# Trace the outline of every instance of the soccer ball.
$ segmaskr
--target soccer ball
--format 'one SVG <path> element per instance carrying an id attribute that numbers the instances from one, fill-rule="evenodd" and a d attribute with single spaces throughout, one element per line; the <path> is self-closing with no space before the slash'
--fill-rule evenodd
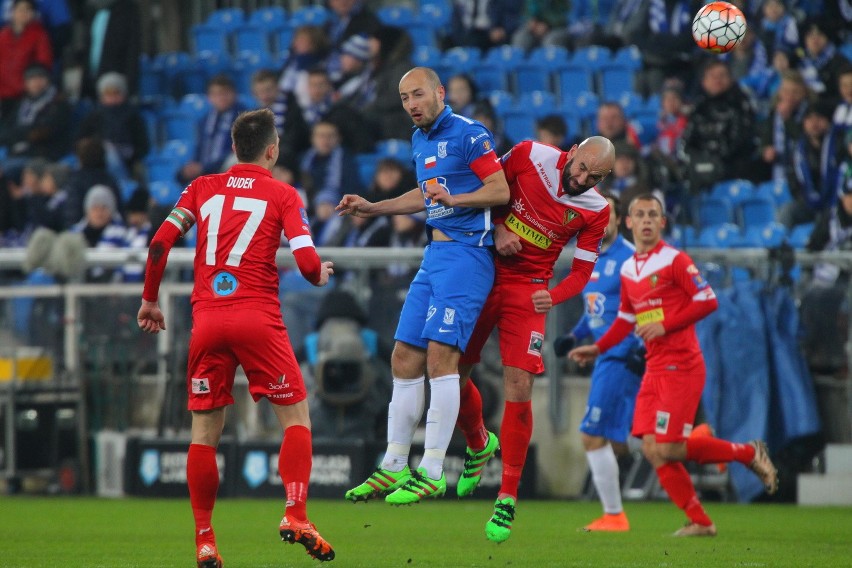
<path id="1" fill-rule="evenodd" d="M 713 53 L 725 53 L 730 51 L 738 45 L 746 33 L 747 26 L 745 17 L 740 9 L 730 3 L 722 1 L 715 1 L 704 6 L 697 12 L 692 25 L 692 35 L 698 46 Z"/>

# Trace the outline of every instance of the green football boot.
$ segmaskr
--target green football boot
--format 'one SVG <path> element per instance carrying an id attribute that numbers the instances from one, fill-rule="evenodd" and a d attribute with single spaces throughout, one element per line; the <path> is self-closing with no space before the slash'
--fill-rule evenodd
<path id="1" fill-rule="evenodd" d="M 418 503 L 422 499 L 426 497 L 439 497 L 445 494 L 447 486 L 446 475 L 442 472 L 441 478 L 437 480 L 431 479 L 427 476 L 425 468 L 422 467 L 411 473 L 411 476 L 407 483 L 385 497 L 385 501 L 393 505 L 404 505 Z"/>
<path id="2" fill-rule="evenodd" d="M 509 497 L 502 499 L 498 499 L 495 503 L 493 515 L 486 524 L 486 536 L 491 542 L 502 543 L 510 538 L 512 525 L 515 515 L 516 504 L 515 499 Z"/>
<path id="3" fill-rule="evenodd" d="M 457 488 L 457 496 L 461 498 L 471 495 L 479 484 L 483 468 L 500 447 L 498 437 L 493 433 L 488 431 L 488 441 L 484 449 L 478 452 L 474 452 L 470 447 L 466 447 L 466 452 L 464 464 L 464 470 L 458 481 Z"/>
<path id="4" fill-rule="evenodd" d="M 406 484 L 412 476 L 410 468 L 406 465 L 402 471 L 395 472 L 379 468 L 363 483 L 346 492 L 345 499 L 355 502 L 364 501 L 387 495 Z"/>

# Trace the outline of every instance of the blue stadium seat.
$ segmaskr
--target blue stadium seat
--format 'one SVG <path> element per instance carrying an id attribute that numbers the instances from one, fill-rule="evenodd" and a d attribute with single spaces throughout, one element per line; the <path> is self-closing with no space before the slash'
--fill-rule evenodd
<path id="1" fill-rule="evenodd" d="M 140 57 L 139 74 L 139 96 L 143 101 L 150 100 L 169 94 L 163 76 L 163 70 L 161 65 L 159 65 L 157 60 L 144 55 Z"/>
<path id="2" fill-rule="evenodd" d="M 417 16 L 413 9 L 407 6 L 384 6 L 378 10 L 376 14 L 380 21 L 385 25 L 408 29 L 414 26 L 417 21 Z"/>
<path id="3" fill-rule="evenodd" d="M 741 201 L 739 205 L 741 215 L 742 225 L 746 229 L 757 226 L 761 227 L 776 221 L 776 212 L 775 203 L 771 200 L 759 197 L 750 197 Z"/>
<path id="4" fill-rule="evenodd" d="M 281 60 L 286 59 L 288 52 L 289 54 L 290 47 L 294 33 L 294 28 L 286 26 L 277 29 L 273 33 L 273 50 Z"/>
<path id="5" fill-rule="evenodd" d="M 754 195 L 758 197 L 763 197 L 771 199 L 775 202 L 776 206 L 780 206 L 785 204 L 792 200 L 788 184 L 786 180 L 778 182 L 771 180 L 761 183 L 755 188 Z"/>
<path id="6" fill-rule="evenodd" d="M 571 64 L 567 64 L 559 69 L 557 73 L 559 91 L 564 102 L 566 97 L 571 97 L 583 92 L 594 92 L 594 83 L 592 73 L 587 69 L 581 66 Z"/>
<path id="7" fill-rule="evenodd" d="M 706 248 L 732 248 L 740 246 L 742 242 L 740 230 L 738 226 L 728 223 L 707 227 L 701 230 L 698 239 L 698 246 Z"/>
<path id="8" fill-rule="evenodd" d="M 472 69 L 470 73 L 477 88 L 480 92 L 484 92 L 496 90 L 506 90 L 508 86 L 507 76 L 503 69 L 496 66 L 482 64 Z"/>
<path id="9" fill-rule="evenodd" d="M 255 72 L 266 69 L 277 69 L 281 66 L 277 65 L 267 52 L 258 52 L 252 53 L 244 52 L 241 57 L 235 60 L 230 70 L 231 74 L 234 78 L 238 93 L 241 95 L 246 95 L 253 98 L 251 87 L 251 81 Z M 250 108 L 254 108 L 257 102 L 253 101 Z"/>
<path id="10" fill-rule="evenodd" d="M 206 23 L 211 26 L 217 27 L 221 27 L 227 30 L 233 30 L 245 22 L 245 17 L 244 12 L 239 8 L 226 8 L 213 11 L 208 18 Z"/>
<path id="11" fill-rule="evenodd" d="M 330 16 L 327 9 L 322 6 L 304 6 L 293 11 L 290 18 L 289 23 L 290 27 L 296 28 L 308 25 L 317 26 L 323 26 L 328 20 Z"/>
<path id="12" fill-rule="evenodd" d="M 451 0 L 420 0 L 420 19 L 423 24 L 428 26 L 440 33 L 440 32 L 448 27 L 453 16 L 453 6 Z"/>
<path id="13" fill-rule="evenodd" d="M 143 119 L 145 122 L 147 132 L 150 143 L 152 146 L 158 144 L 160 140 L 159 125 L 159 118 L 156 111 L 147 109 L 140 110 Z"/>
<path id="14" fill-rule="evenodd" d="M 392 158 L 410 167 L 412 160 L 412 150 L 410 141 L 399 139 L 387 139 L 376 142 L 375 149 L 375 154 L 380 158 Z"/>
<path id="15" fill-rule="evenodd" d="M 162 148 L 159 152 L 160 156 L 165 156 L 178 161 L 184 163 L 192 158 L 194 149 L 184 140 L 171 139 L 165 142 Z"/>
<path id="16" fill-rule="evenodd" d="M 734 221 L 732 205 L 728 200 L 718 198 L 711 196 L 705 196 L 698 202 L 698 216 L 699 224 L 702 229 L 726 224 L 730 224 Z"/>
<path id="17" fill-rule="evenodd" d="M 540 64 L 545 66 L 552 70 L 557 70 L 569 64 L 570 58 L 570 53 L 565 47 L 559 46 L 544 46 L 533 49 L 527 57 L 527 62 L 532 63 Z"/>
<path id="18" fill-rule="evenodd" d="M 279 29 L 287 24 L 287 17 L 286 10 L 279 6 L 269 6 L 271 7 L 260 8 L 253 11 L 248 20 L 249 23 L 261 26 L 269 32 Z"/>
<path id="19" fill-rule="evenodd" d="M 612 56 L 612 62 L 614 63 L 628 68 L 635 72 L 641 70 L 642 66 L 642 58 L 641 53 L 638 47 L 634 45 L 630 45 L 618 49 Z"/>
<path id="20" fill-rule="evenodd" d="M 615 100 L 621 97 L 625 93 L 634 93 L 634 71 L 627 67 L 618 64 L 608 63 L 600 67 L 601 97 L 606 100 Z"/>
<path id="21" fill-rule="evenodd" d="M 716 183 L 711 190 L 711 195 L 715 197 L 726 199 L 735 207 L 740 204 L 743 200 L 751 198 L 755 196 L 755 190 L 754 186 L 750 181 L 743 179 L 736 179 L 732 180 L 727 180 Z"/>
<path id="22" fill-rule="evenodd" d="M 182 97 L 179 105 L 179 109 L 192 114 L 199 120 L 210 110 L 210 104 L 206 96 L 206 95 L 198 93 L 188 93 Z"/>
<path id="23" fill-rule="evenodd" d="M 595 45 L 581 48 L 575 51 L 571 59 L 572 64 L 578 65 L 592 72 L 597 72 L 602 66 L 610 61 L 610 52 L 606 47 L 596 46 Z"/>
<path id="24" fill-rule="evenodd" d="M 469 72 L 480 63 L 481 57 L 481 53 L 479 49 L 474 47 L 455 47 L 445 51 L 442 60 L 443 63 L 454 68 L 460 72 L 465 73 Z"/>
<path id="25" fill-rule="evenodd" d="M 133 193 L 139 186 L 139 182 L 133 179 L 124 178 L 117 180 L 120 187 L 119 187 L 122 198 L 126 203 L 129 200 Z"/>
<path id="26" fill-rule="evenodd" d="M 550 82 L 551 76 L 549 67 L 542 63 L 529 61 L 525 61 L 516 65 L 514 73 L 515 78 L 516 90 L 519 95 L 534 91 L 551 91 L 552 87 Z"/>
<path id="27" fill-rule="evenodd" d="M 815 224 L 813 223 L 807 223 L 794 226 L 791 230 L 789 236 L 789 241 L 790 245 L 797 249 L 804 249 L 808 242 L 813 231 Z"/>
<path id="28" fill-rule="evenodd" d="M 558 112 L 558 107 L 555 96 L 552 92 L 546 91 L 532 91 L 522 95 L 519 100 L 519 108 L 531 113 L 536 117 L 540 117 Z"/>
<path id="29" fill-rule="evenodd" d="M 582 119 L 577 113 L 571 110 L 559 109 L 553 114 L 557 114 L 563 118 L 567 127 L 566 140 L 570 142 L 574 139 L 579 138 L 584 138 Z"/>
<path id="30" fill-rule="evenodd" d="M 633 127 L 637 135 L 642 146 L 651 144 L 658 138 L 658 126 L 656 116 L 640 115 L 630 120 L 630 123 Z"/>
<path id="31" fill-rule="evenodd" d="M 683 225 L 677 224 L 672 226 L 671 233 L 664 238 L 678 248 L 686 248 L 694 246 L 697 242 L 697 234 L 695 228 L 690 225 Z"/>
<path id="32" fill-rule="evenodd" d="M 659 94 L 651 94 L 645 101 L 645 108 L 643 112 L 656 115 L 660 113 L 661 109 L 661 98 Z"/>
<path id="33" fill-rule="evenodd" d="M 184 162 L 173 157 L 165 155 L 161 152 L 147 156 L 144 161 L 147 175 L 147 179 L 149 186 L 155 183 L 162 182 L 175 182 L 177 174 Z"/>
<path id="34" fill-rule="evenodd" d="M 491 48 L 487 51 L 483 59 L 483 63 L 499 66 L 507 71 L 513 71 L 516 66 L 526 60 L 525 54 L 522 49 L 508 45 L 502 45 Z"/>
<path id="35" fill-rule="evenodd" d="M 429 67 L 439 63 L 442 56 L 440 50 L 432 46 L 426 46 L 420 45 L 415 48 L 412 57 L 412 61 L 415 65 Z"/>
<path id="36" fill-rule="evenodd" d="M 846 42 L 841 46 L 840 51 L 841 53 L 847 60 L 852 61 L 852 40 Z"/>
<path id="37" fill-rule="evenodd" d="M 266 54 L 271 53 L 270 46 L 269 35 L 266 29 L 256 24 L 242 24 L 234 29 L 232 37 L 234 42 L 234 54 L 239 57 L 246 53 L 250 54 L 257 53 L 262 53 Z"/>
<path id="38" fill-rule="evenodd" d="M 645 109 L 645 104 L 643 98 L 638 93 L 631 91 L 623 91 L 614 97 L 602 97 L 602 100 L 617 102 L 621 107 L 626 117 L 630 118 L 634 118 L 642 114 Z M 654 121 L 656 121 L 656 116 L 654 116 Z"/>
<path id="39" fill-rule="evenodd" d="M 183 188 L 175 181 L 156 181 L 149 184 L 149 190 L 152 198 L 157 204 L 165 206 L 175 204 L 181 195 Z"/>
<path id="40" fill-rule="evenodd" d="M 513 143 L 517 143 L 526 140 L 530 140 L 535 138 L 535 115 L 526 110 L 514 109 L 504 113 L 502 117 L 504 126 L 504 130 L 508 139 Z"/>
<path id="41" fill-rule="evenodd" d="M 431 27 L 419 23 L 408 28 L 406 30 L 411 38 L 415 48 L 420 46 L 437 47 L 437 42 L 435 32 Z"/>
<path id="42" fill-rule="evenodd" d="M 360 181 L 365 187 L 369 187 L 372 183 L 379 159 L 378 155 L 374 154 L 359 154 L 355 157 L 358 168 Z"/>
<path id="43" fill-rule="evenodd" d="M 567 99 L 563 98 L 562 107 L 568 109 L 572 109 L 585 119 L 593 119 L 596 115 L 600 102 L 598 98 L 594 93 L 586 91 L 587 92 L 579 92 L 575 97 Z M 564 91 L 562 96 L 565 97 Z"/>
<path id="44" fill-rule="evenodd" d="M 206 24 L 201 24 L 192 27 L 192 35 L 194 39 L 194 53 L 200 56 L 206 54 L 214 54 L 219 55 L 229 53 L 228 40 L 229 29 L 223 26 L 218 26 Z"/>
<path id="45" fill-rule="evenodd" d="M 487 97 L 493 109 L 498 116 L 502 116 L 507 111 L 514 108 L 516 103 L 514 96 L 509 92 L 505 90 L 493 90 L 488 93 Z"/>
<path id="46" fill-rule="evenodd" d="M 192 113 L 176 109 L 168 109 L 161 114 L 160 119 L 160 124 L 163 140 L 182 140 L 194 147 L 197 141 L 197 136 L 198 120 Z"/>
<path id="47" fill-rule="evenodd" d="M 787 234 L 786 227 L 779 223 L 771 222 L 761 226 L 756 225 L 754 226 L 746 227 L 743 237 L 743 246 L 759 248 L 772 248 L 780 246 L 786 240 Z"/>

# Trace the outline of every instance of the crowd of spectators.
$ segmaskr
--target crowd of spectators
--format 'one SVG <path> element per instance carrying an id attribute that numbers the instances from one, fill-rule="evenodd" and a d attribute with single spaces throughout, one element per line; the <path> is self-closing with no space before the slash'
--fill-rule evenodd
<path id="1" fill-rule="evenodd" d="M 788 185 L 792 200 L 777 212 L 777 219 L 788 227 L 814 222 L 835 248 L 849 248 L 838 235 L 848 235 L 852 213 L 845 208 L 852 169 L 852 65 L 841 48 L 852 41 L 852 22 L 843 2 L 825 1 L 822 13 L 810 13 L 810 3 L 779 0 L 737 1 L 748 17 L 749 31 L 739 48 L 724 57 L 701 53 L 691 40 L 690 23 L 699 3 L 685 0 L 525 0 L 454 0 L 450 24 L 437 39 L 441 48 L 514 46 L 529 51 L 543 45 L 576 50 L 595 44 L 614 50 L 635 44 L 642 56 L 634 87 L 637 96 L 659 102 L 653 137 L 643 136 L 620 100 L 602 99 L 592 120 L 577 128 L 559 112 L 537 118 L 535 138 L 565 148 L 593 133 L 609 137 L 619 150 L 615 173 L 606 181 L 606 189 L 624 198 L 646 189 L 658 191 L 680 223 L 696 222 L 693 205 L 719 181 L 740 178 L 757 183 L 773 180 Z M 25 246 L 35 230 L 82 232 L 89 246 L 145 245 L 146 228 L 169 203 L 157 201 L 146 159 L 162 151 L 165 140 L 146 118 L 155 102 L 139 97 L 138 4 L 132 0 L 90 0 L 85 3 L 81 85 L 70 91 L 61 70 L 70 40 L 70 14 L 66 0 L 3 0 L 5 23 L 0 39 L 0 247 Z M 239 111 L 268 106 L 275 114 L 281 140 L 281 160 L 273 174 L 301 190 L 319 246 L 418 246 L 423 220 L 412 216 L 380 223 L 337 218 L 332 209 L 343 193 L 388 194 L 413 187 L 409 157 L 386 155 L 373 174 L 365 176 L 360 158 L 385 140 L 410 139 L 411 123 L 400 104 L 396 86 L 401 76 L 414 65 L 414 33 L 387 24 L 362 0 L 326 0 L 328 19 L 294 28 L 287 52 L 271 67 L 253 72 L 249 95 L 227 68 L 207 79 L 202 113 L 190 128 L 192 140 L 169 182 L 178 187 L 203 174 L 222 171 L 233 163 L 228 128 Z M 506 151 L 521 137 L 505 129 L 492 97 L 470 74 L 456 73 L 445 78 L 448 101 L 455 111 L 484 122 L 494 133 L 498 152 Z M 87 207 L 94 202 L 111 214 L 106 224 Z M 131 217 L 142 210 L 147 218 L 140 224 Z"/>

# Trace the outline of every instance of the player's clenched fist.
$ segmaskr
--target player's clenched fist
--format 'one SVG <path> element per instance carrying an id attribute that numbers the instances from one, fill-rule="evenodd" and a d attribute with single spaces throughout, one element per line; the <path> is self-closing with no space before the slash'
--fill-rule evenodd
<path id="1" fill-rule="evenodd" d="M 159 307 L 157 302 L 153 302 L 143 301 L 137 316 L 137 323 L 142 330 L 148 333 L 155 334 L 162 330 L 166 329 L 163 314 Z"/>
<path id="2" fill-rule="evenodd" d="M 373 208 L 374 204 L 360 196 L 352 194 L 345 194 L 335 209 L 339 216 L 351 215 L 357 217 L 371 217 L 373 214 Z"/>
<path id="3" fill-rule="evenodd" d="M 498 253 L 503 256 L 511 256 L 521 251 L 522 247 L 519 236 L 516 234 L 510 231 L 502 224 L 496 224 L 494 234 L 495 247 Z"/>
<path id="4" fill-rule="evenodd" d="M 446 207 L 450 207 L 454 206 L 456 202 L 455 198 L 451 195 L 443 185 L 439 183 L 427 183 L 424 192 L 425 197 L 435 203 L 440 203 Z"/>
<path id="5" fill-rule="evenodd" d="M 600 353 L 600 350 L 598 346 L 593 344 L 573 348 L 568 354 L 568 358 L 584 366 L 593 362 L 597 358 Z"/>
<path id="6" fill-rule="evenodd" d="M 333 262 L 329 261 L 324 261 L 326 262 L 322 262 L 321 268 L 320 279 L 316 286 L 322 287 L 326 285 L 329 281 L 329 277 L 334 274 L 333 266 Z"/>

